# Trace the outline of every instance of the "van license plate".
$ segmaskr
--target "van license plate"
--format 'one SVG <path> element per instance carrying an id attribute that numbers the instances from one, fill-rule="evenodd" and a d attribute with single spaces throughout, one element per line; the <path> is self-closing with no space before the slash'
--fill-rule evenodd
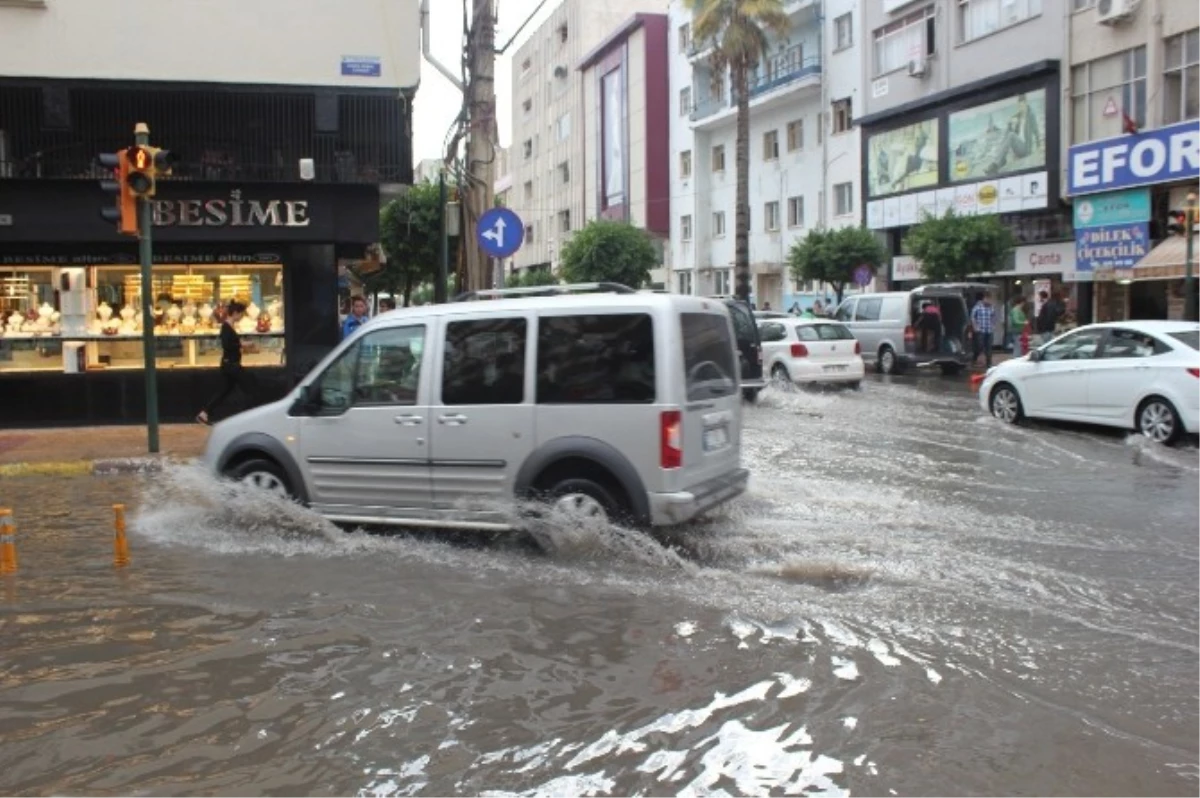
<path id="1" fill-rule="evenodd" d="M 726 426 L 719 426 L 705 429 L 704 434 L 704 447 L 705 451 L 712 451 L 724 448 L 728 445 L 728 432 Z"/>

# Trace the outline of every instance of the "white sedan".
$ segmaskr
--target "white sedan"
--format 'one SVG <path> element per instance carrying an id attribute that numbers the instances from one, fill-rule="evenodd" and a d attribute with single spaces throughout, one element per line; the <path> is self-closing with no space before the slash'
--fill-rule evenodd
<path id="1" fill-rule="evenodd" d="M 778 319 L 760 319 L 758 323 L 762 350 L 763 373 L 777 380 L 798 383 L 847 383 L 856 388 L 865 376 L 860 345 L 848 328 L 839 323 L 823 319 L 782 318 Z"/>
<path id="2" fill-rule="evenodd" d="M 1020 358 L 1012 359 L 990 369 L 980 385 L 980 402 L 985 411 L 1012 424 L 1029 417 L 1102 425 L 1137 430 L 1159 443 L 1171 443 L 1184 433 L 1196 433 L 1200 425 L 1200 325 L 1193 322 L 1133 321 L 1087 325 L 1065 334 Z"/>

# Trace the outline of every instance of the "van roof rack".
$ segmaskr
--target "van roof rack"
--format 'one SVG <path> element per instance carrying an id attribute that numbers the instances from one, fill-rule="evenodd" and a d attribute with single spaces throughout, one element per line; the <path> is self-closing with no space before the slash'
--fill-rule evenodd
<path id="1" fill-rule="evenodd" d="M 587 283 L 496 289 L 485 289 L 460 293 L 453 298 L 452 302 L 458 302 L 521 297 L 553 296 L 576 293 L 608 293 L 631 294 L 639 292 L 625 285 L 613 282 L 593 282 Z"/>

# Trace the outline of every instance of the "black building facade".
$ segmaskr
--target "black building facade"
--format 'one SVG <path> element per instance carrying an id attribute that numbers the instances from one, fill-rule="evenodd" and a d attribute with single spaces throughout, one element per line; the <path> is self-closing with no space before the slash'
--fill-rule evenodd
<path id="1" fill-rule="evenodd" d="M 143 422 L 146 415 L 140 280 L 136 240 L 119 235 L 99 214 L 113 199 L 98 188 L 107 176 L 96 156 L 130 145 L 136 122 L 149 124 L 152 143 L 176 155 L 172 177 L 160 180 L 153 201 L 155 337 L 161 419 L 187 421 L 218 384 L 220 306 L 235 297 L 252 306 L 242 333 L 253 345 L 245 360 L 258 378 L 261 402 L 280 396 L 339 340 L 338 266 L 362 259 L 378 238 L 379 184 L 411 182 L 410 99 L 392 90 L 352 90 L 305 87 L 111 83 L 88 81 L 0 81 L 0 427 Z M 312 159 L 312 179 L 300 180 L 300 159 Z"/>

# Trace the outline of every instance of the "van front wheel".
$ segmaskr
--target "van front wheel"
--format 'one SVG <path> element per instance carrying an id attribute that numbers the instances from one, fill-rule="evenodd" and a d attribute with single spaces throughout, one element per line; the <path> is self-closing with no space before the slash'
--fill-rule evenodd
<path id="1" fill-rule="evenodd" d="M 549 491 L 548 502 L 557 512 L 572 520 L 609 522 L 621 513 L 619 502 L 606 487 L 592 480 L 579 477 L 572 477 L 559 482 Z"/>

